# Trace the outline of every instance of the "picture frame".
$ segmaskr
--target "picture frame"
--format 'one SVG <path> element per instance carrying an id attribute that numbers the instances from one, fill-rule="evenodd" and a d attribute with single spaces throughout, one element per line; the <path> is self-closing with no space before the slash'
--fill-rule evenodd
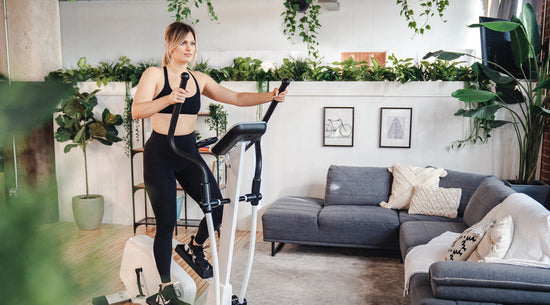
<path id="1" fill-rule="evenodd" d="M 324 107 L 323 116 L 323 146 L 353 147 L 354 141 L 354 107 Z"/>
<path id="2" fill-rule="evenodd" d="M 381 148 L 411 148 L 412 108 L 382 107 L 380 110 L 380 123 L 379 146 Z"/>

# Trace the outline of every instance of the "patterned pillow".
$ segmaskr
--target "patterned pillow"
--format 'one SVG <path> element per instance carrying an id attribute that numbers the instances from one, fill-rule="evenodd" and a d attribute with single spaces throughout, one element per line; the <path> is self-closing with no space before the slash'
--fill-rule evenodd
<path id="1" fill-rule="evenodd" d="M 393 173 L 393 179 L 391 193 L 388 202 L 381 202 L 380 206 L 393 209 L 408 209 L 414 186 L 418 185 L 429 186 L 438 186 L 439 184 L 440 177 L 444 177 L 448 174 L 443 168 L 427 168 L 407 166 L 403 166 L 395 164 L 387 170 Z"/>
<path id="2" fill-rule="evenodd" d="M 462 189 L 458 188 L 426 187 L 428 186 L 414 186 L 413 193 L 410 203 L 408 214 L 417 214 L 441 216 L 452 218 L 456 218 L 458 213 L 457 211 L 460 203 L 461 193 Z"/>
<path id="3" fill-rule="evenodd" d="M 476 248 L 467 260 L 470 261 L 484 261 L 486 262 L 498 260 L 503 258 L 507 252 L 513 239 L 514 227 L 511 215 L 508 216 L 496 222 L 484 236 Z"/>
<path id="4" fill-rule="evenodd" d="M 480 242 L 484 235 L 490 228 L 494 224 L 494 220 L 485 220 L 477 223 L 467 229 L 461 234 L 457 238 L 453 243 L 446 256 L 445 260 L 466 261 L 470 255 L 475 249 Z"/>

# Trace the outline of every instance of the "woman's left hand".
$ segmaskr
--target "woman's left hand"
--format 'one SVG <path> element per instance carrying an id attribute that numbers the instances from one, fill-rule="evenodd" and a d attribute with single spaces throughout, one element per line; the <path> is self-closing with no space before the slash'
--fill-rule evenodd
<path id="1" fill-rule="evenodd" d="M 278 93 L 278 88 L 276 88 L 273 90 L 274 96 L 274 100 L 278 102 L 284 102 L 286 97 L 287 91 L 287 90 L 284 91 L 280 93 Z"/>

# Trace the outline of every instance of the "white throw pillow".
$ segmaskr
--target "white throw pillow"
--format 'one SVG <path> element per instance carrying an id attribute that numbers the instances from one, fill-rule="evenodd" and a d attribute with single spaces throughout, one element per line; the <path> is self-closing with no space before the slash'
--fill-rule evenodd
<path id="1" fill-rule="evenodd" d="M 539 203 L 527 195 L 520 193 L 515 193 L 510 195 L 500 204 L 494 207 L 483 219 L 501 219 L 511 214 L 514 226 L 514 232 L 512 242 L 503 260 L 516 261 L 521 261 L 533 265 L 550 266 L 550 212 Z"/>
<path id="2" fill-rule="evenodd" d="M 388 171 L 392 172 L 393 176 L 392 189 L 388 202 L 381 202 L 380 206 L 393 209 L 408 209 L 414 186 L 418 185 L 429 186 L 439 186 L 440 177 L 444 177 L 448 174 L 443 168 L 428 168 L 397 165 L 388 168 Z"/>
<path id="3" fill-rule="evenodd" d="M 408 212 L 410 214 L 415 214 L 432 215 L 453 218 L 457 217 L 457 212 L 460 202 L 461 192 L 461 188 L 453 188 L 431 187 L 418 185 L 413 187 L 413 194 L 410 202 L 410 206 Z"/>
<path id="4" fill-rule="evenodd" d="M 512 218 L 510 215 L 496 222 L 484 236 L 467 260 L 470 261 L 483 261 L 487 262 L 502 259 L 508 250 L 512 241 L 514 229 Z"/>
<path id="5" fill-rule="evenodd" d="M 485 234 L 494 223 L 494 220 L 483 220 L 473 225 L 460 234 L 448 250 L 446 260 L 462 261 L 466 261 L 470 255 L 475 249 Z"/>

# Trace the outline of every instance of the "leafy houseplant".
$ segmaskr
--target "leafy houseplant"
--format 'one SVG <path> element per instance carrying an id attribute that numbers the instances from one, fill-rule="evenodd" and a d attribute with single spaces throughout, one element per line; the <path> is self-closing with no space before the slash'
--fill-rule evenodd
<path id="1" fill-rule="evenodd" d="M 167 0 L 168 4 L 168 12 L 173 12 L 176 14 L 173 17 L 178 21 L 190 20 L 190 22 L 194 24 L 200 21 L 197 19 L 191 19 L 191 6 L 198 8 L 203 2 L 203 0 Z M 214 10 L 211 0 L 205 0 L 206 4 L 208 8 L 208 14 L 211 21 L 218 20 L 218 18 Z"/>
<path id="2" fill-rule="evenodd" d="M 413 9 L 409 7 L 408 0 L 396 0 L 397 5 L 401 6 L 400 15 L 405 17 L 407 24 L 410 29 L 414 30 L 415 34 L 424 34 L 425 31 L 431 29 L 431 27 L 428 23 L 429 18 L 433 17 L 435 15 L 436 11 L 440 18 L 443 18 L 443 13 L 449 5 L 449 0 L 419 0 L 421 11 L 418 17 L 424 17 L 424 21 L 422 24 L 418 24 L 415 18 L 415 13 Z"/>
<path id="3" fill-rule="evenodd" d="M 78 226 L 82 229 L 94 229 L 98 227 L 101 221 L 103 214 L 103 197 L 100 195 L 89 195 L 87 160 L 87 146 L 91 141 L 96 140 L 105 145 L 111 145 L 122 140 L 118 136 L 118 132 L 116 126 L 122 124 L 122 117 L 111 113 L 106 107 L 99 120 L 95 118 L 93 112 L 94 107 L 98 104 L 95 94 L 100 90 L 96 90 L 90 93 L 83 93 L 79 92 L 78 88 L 74 88 L 73 94 L 69 98 L 62 100 L 60 107 L 57 111 L 62 113 L 55 118 L 56 123 L 59 126 L 54 135 L 55 139 L 59 142 L 73 141 L 64 147 L 64 152 L 67 153 L 73 148 L 80 147 L 84 155 L 84 163 L 86 187 L 86 194 L 73 197 L 73 211 Z M 92 201 L 97 207 L 93 208 L 86 201 Z M 92 219 L 91 214 L 96 215 L 96 219 Z"/>
<path id="4" fill-rule="evenodd" d="M 227 125 L 227 113 L 224 109 L 223 105 L 219 104 L 211 103 L 209 106 L 209 116 L 204 120 L 209 126 L 210 130 L 216 130 L 216 137 L 222 134 L 226 131 Z"/>
<path id="5" fill-rule="evenodd" d="M 318 52 L 317 48 L 319 44 L 317 38 L 318 31 L 321 27 L 318 18 L 321 6 L 317 4 L 314 4 L 314 0 L 285 0 L 284 5 L 286 9 L 281 14 L 284 18 L 284 28 L 283 33 L 290 39 L 297 35 L 302 38 L 302 42 L 306 43 L 309 55 L 318 58 Z M 303 12 L 303 16 L 297 20 L 298 14 Z"/>
<path id="6" fill-rule="evenodd" d="M 479 75 L 492 81 L 493 85 L 490 90 L 478 89 L 460 89 L 453 92 L 452 96 L 468 104 L 473 105 L 470 109 L 461 109 L 454 115 L 483 120 L 493 128 L 497 128 L 511 122 L 518 141 L 520 158 L 518 175 L 515 182 L 519 184 L 535 184 L 537 170 L 542 137 L 550 112 L 544 100 L 544 90 L 550 89 L 550 80 L 547 71 L 549 62 L 548 58 L 541 59 L 539 56 L 541 51 L 540 35 L 534 11 L 530 4 L 525 4 L 519 18 L 514 16 L 508 21 L 496 21 L 470 25 L 471 28 L 484 27 L 494 31 L 510 33 L 512 51 L 514 58 L 514 64 L 521 69 L 524 79 L 519 79 L 500 65 L 487 61 L 496 67 L 495 69 L 476 63 L 472 67 Z M 474 57 L 468 54 L 452 52 L 437 51 L 426 55 L 426 57 L 435 56 L 441 59 L 452 60 L 464 55 Z M 498 110 L 505 111 L 511 117 L 511 121 L 497 120 L 495 115 Z"/>

